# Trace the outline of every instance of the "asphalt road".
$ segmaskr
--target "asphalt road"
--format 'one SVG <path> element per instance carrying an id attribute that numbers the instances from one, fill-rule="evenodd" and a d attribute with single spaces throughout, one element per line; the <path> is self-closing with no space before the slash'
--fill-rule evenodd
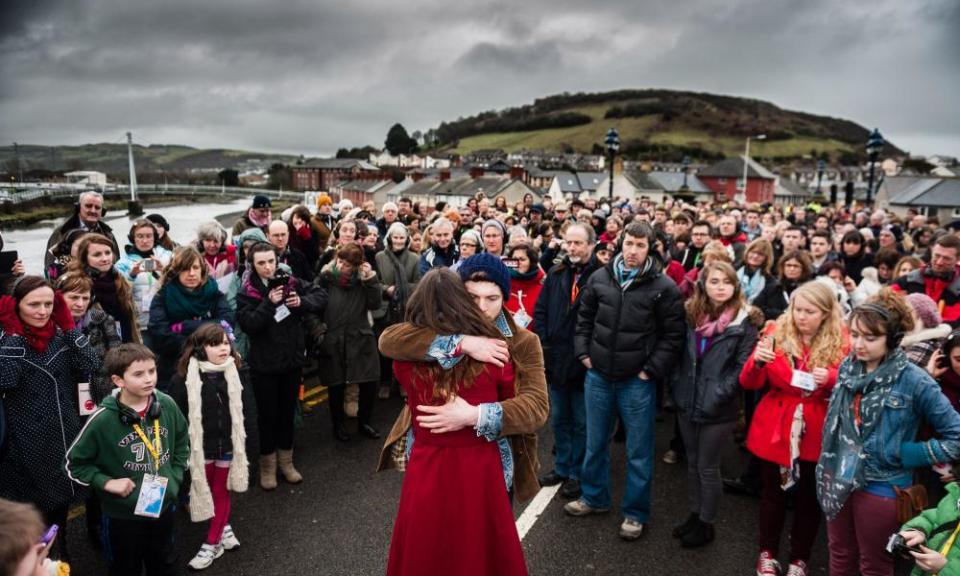
<path id="1" fill-rule="evenodd" d="M 306 480 L 299 487 L 283 484 L 273 493 L 262 492 L 252 474 L 250 491 L 234 497 L 231 523 L 242 547 L 227 553 L 203 573 L 213 575 L 380 575 L 385 569 L 393 522 L 403 477 L 397 472 L 374 473 L 381 443 L 356 436 L 345 445 L 332 439 L 328 407 L 323 403 L 306 416 L 296 438 L 296 461 Z M 571 519 L 562 513 L 563 499 L 556 495 L 522 541 L 530 574 L 540 576 L 644 574 L 686 574 L 753 575 L 758 501 L 747 497 L 726 496 L 717 525 L 715 543 L 695 551 L 684 550 L 669 536 L 673 526 L 686 518 L 685 464 L 667 465 L 658 460 L 668 446 L 673 427 L 669 416 L 657 426 L 657 459 L 653 489 L 653 511 L 648 533 L 638 542 L 624 542 L 616 536 L 621 519 L 616 506 L 622 492 L 624 453 L 622 444 L 612 444 L 614 509 L 607 515 Z M 87 545 L 83 520 L 77 517 L 69 526 L 74 575 L 106 574 L 106 566 Z M 186 513 L 181 512 L 177 537 L 183 568 L 202 543 L 206 524 L 191 524 Z M 376 404 L 374 423 L 385 433 L 402 406 L 398 398 Z M 827 574 L 825 536 L 822 528 L 811 565 L 811 574 Z M 725 476 L 737 473 L 743 454 L 731 443 L 725 454 Z M 551 469 L 551 435 L 548 427 L 541 432 L 541 462 L 544 470 Z M 783 554 L 789 549 L 784 536 Z M 525 507 L 516 506 L 517 517 Z"/>

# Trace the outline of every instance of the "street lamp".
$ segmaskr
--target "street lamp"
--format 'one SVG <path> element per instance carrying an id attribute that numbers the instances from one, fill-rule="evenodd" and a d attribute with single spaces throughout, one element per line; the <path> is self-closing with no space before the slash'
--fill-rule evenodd
<path id="1" fill-rule="evenodd" d="M 748 180 L 749 152 L 751 139 L 764 140 L 768 137 L 764 134 L 759 134 L 761 135 L 749 136 L 746 139 L 744 159 L 743 178 L 743 184 L 742 193 L 738 193 L 736 199 L 738 203 L 745 203 L 746 197 Z"/>
<path id="2" fill-rule="evenodd" d="M 614 128 L 610 128 L 606 134 L 605 143 L 609 158 L 609 189 L 608 196 L 611 201 L 613 198 L 614 161 L 614 157 L 620 146 L 620 140 L 618 131 Z"/>
<path id="3" fill-rule="evenodd" d="M 868 155 L 870 166 L 868 189 L 867 187 L 866 204 L 872 206 L 872 198 L 874 190 L 874 180 L 875 164 L 882 149 L 885 144 L 885 141 L 876 127 L 869 137 L 866 146 L 866 151 Z"/>
<path id="4" fill-rule="evenodd" d="M 685 192 L 689 190 L 688 183 L 688 177 L 689 167 L 691 162 L 689 156 L 685 155 L 682 160 L 683 170 L 683 183 L 681 187 L 681 191 Z"/>
<path id="5" fill-rule="evenodd" d="M 817 162 L 817 189 L 816 187 L 817 196 L 821 196 L 821 183 L 824 171 L 826 165 L 825 161 L 822 159 Z"/>

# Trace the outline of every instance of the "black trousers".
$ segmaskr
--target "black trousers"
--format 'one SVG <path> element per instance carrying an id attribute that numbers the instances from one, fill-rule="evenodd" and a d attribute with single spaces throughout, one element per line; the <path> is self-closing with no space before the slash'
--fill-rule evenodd
<path id="1" fill-rule="evenodd" d="M 181 574 L 174 538 L 175 514 L 174 507 L 171 506 L 157 519 L 147 518 L 125 519 L 109 517 L 104 518 L 107 537 L 108 556 L 111 557 L 110 572 L 111 576 L 122 576 L 141 575 L 145 567 L 147 576 L 171 576 Z"/>
<path id="2" fill-rule="evenodd" d="M 357 383 L 359 388 L 358 420 L 361 425 L 369 424 L 372 416 L 372 411 L 376 396 L 378 382 L 374 381 Z M 345 384 L 336 384 L 328 387 L 328 403 L 330 407 L 332 422 L 335 428 L 343 426 L 345 421 L 344 403 L 345 389 Z"/>
<path id="3" fill-rule="evenodd" d="M 301 378 L 301 368 L 285 373 L 267 373 L 252 371 L 251 375 L 257 406 L 260 455 L 269 455 L 279 450 L 290 450 L 293 446 L 295 412 Z"/>

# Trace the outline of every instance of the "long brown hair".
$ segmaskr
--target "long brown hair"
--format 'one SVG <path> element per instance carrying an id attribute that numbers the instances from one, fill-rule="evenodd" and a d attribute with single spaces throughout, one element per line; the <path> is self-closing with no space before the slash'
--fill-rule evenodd
<path id="1" fill-rule="evenodd" d="M 704 265 L 700 271 L 695 286 L 694 294 L 686 304 L 688 319 L 691 326 L 696 327 L 706 320 L 719 317 L 726 309 L 733 309 L 735 314 L 746 305 L 744 297 L 737 274 L 731 264 L 721 261 L 713 261 Z M 734 285 L 734 292 L 730 300 L 719 308 L 715 307 L 706 292 L 706 285 L 712 272 L 719 272 Z"/>
<path id="2" fill-rule="evenodd" d="M 177 373 L 181 376 L 186 376 L 190 359 L 199 351 L 197 355 L 198 359 L 205 359 L 204 346 L 217 346 L 227 340 L 231 345 L 231 353 L 238 371 L 241 365 L 241 359 L 227 333 L 224 327 L 218 323 L 208 322 L 196 329 L 186 340 L 177 363 Z"/>
<path id="3" fill-rule="evenodd" d="M 435 268 L 422 277 L 409 300 L 406 309 L 406 321 L 416 326 L 428 328 L 439 334 L 459 334 L 500 339 L 505 338 L 473 303 L 471 298 L 458 275 L 446 268 Z M 450 370 L 441 369 L 436 363 L 422 364 L 415 375 L 433 383 L 433 398 L 445 402 L 462 387 L 466 390 L 485 368 L 485 364 L 466 357 Z"/>
<path id="4" fill-rule="evenodd" d="M 109 247 L 113 253 L 114 271 L 114 283 L 118 301 L 124 312 L 129 318 L 134 338 L 139 341 L 138 313 L 135 308 L 132 285 L 122 274 L 116 271 L 115 265 L 119 257 L 111 240 L 105 236 L 95 233 L 87 233 L 80 239 L 76 258 L 71 261 L 67 268 L 68 272 L 78 272 L 91 276 L 90 268 L 87 260 L 91 245 L 99 245 Z"/>

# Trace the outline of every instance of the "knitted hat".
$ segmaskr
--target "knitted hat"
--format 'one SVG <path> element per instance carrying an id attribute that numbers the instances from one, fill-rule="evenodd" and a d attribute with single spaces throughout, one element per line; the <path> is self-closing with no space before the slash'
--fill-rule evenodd
<path id="1" fill-rule="evenodd" d="M 508 239 L 508 234 L 506 226 L 503 223 L 496 219 L 492 219 L 485 220 L 481 228 L 481 234 L 483 234 L 487 228 L 492 227 L 496 227 L 500 231 L 505 243 Z"/>
<path id="2" fill-rule="evenodd" d="M 922 293 L 914 293 L 906 296 L 907 301 L 916 313 L 924 328 L 928 329 L 937 327 L 943 322 L 936 303 L 928 296 Z"/>
<path id="3" fill-rule="evenodd" d="M 255 209 L 264 208 L 268 208 L 272 206 L 270 198 L 264 195 L 255 195 L 253 199 L 252 206 Z"/>
<path id="4" fill-rule="evenodd" d="M 318 209 L 323 206 L 332 206 L 333 202 L 330 196 L 326 193 L 322 193 L 317 196 L 316 205 Z"/>
<path id="5" fill-rule="evenodd" d="M 509 299 L 510 293 L 510 276 L 508 268 L 502 262 L 499 257 L 486 253 L 481 253 L 470 257 L 461 262 L 458 272 L 461 278 L 464 282 L 469 281 L 472 276 L 477 273 L 482 273 L 492 282 L 498 285 L 502 292 L 505 300 Z"/>
<path id="6" fill-rule="evenodd" d="M 146 215 L 146 219 L 161 227 L 168 232 L 170 231 L 170 226 L 168 222 L 162 215 L 157 213 Z"/>

